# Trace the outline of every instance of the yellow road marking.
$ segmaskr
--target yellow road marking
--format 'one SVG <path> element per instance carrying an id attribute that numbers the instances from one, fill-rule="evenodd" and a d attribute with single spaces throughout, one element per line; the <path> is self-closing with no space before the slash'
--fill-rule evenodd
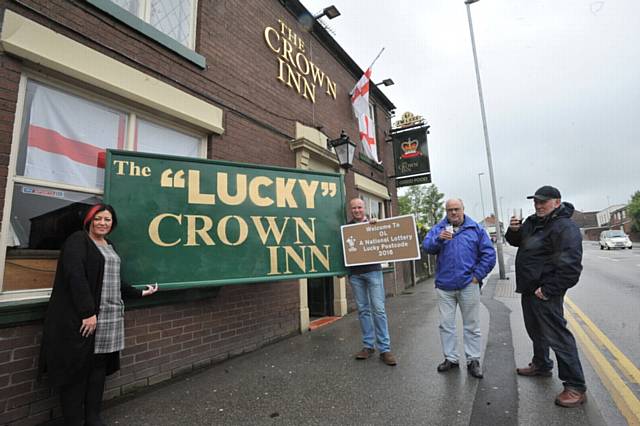
<path id="1" fill-rule="evenodd" d="M 636 384 L 640 384 L 640 371 L 610 340 L 587 316 L 580 308 L 567 297 L 565 297 L 565 302 L 570 308 L 582 321 L 594 335 L 598 343 L 605 347 L 613 356 L 619 364 L 621 368 Z"/>
<path id="2" fill-rule="evenodd" d="M 565 314 L 567 320 L 576 337 L 590 360 L 592 365 L 597 372 L 623 416 L 625 417 L 629 425 L 635 426 L 640 425 L 640 401 L 629 388 L 606 358 L 593 342 L 568 309 Z"/>

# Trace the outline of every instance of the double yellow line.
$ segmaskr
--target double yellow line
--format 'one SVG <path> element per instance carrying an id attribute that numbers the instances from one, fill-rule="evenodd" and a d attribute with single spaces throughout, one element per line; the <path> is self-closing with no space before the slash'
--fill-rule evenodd
<path id="1" fill-rule="evenodd" d="M 582 310 L 567 297 L 565 297 L 565 306 L 570 309 L 565 309 L 565 316 L 582 348 L 621 412 L 629 425 L 640 426 L 640 401 L 627 384 L 640 385 L 640 371 L 610 340 L 586 315 Z M 609 356 L 604 355 L 607 351 Z"/>

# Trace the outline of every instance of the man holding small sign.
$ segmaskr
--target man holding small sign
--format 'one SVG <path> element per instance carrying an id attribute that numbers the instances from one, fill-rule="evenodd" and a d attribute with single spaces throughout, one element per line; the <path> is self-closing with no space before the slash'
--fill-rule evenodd
<path id="1" fill-rule="evenodd" d="M 379 350 L 381 360 L 386 364 L 394 367 L 397 363 L 395 356 L 391 353 L 387 317 L 385 307 L 385 293 L 382 269 L 380 263 L 374 263 L 347 267 L 349 279 L 356 302 L 363 339 L 363 348 L 354 357 L 359 360 L 366 360 L 375 352 L 374 345 Z M 351 224 L 370 222 L 365 213 L 364 201 L 358 198 L 350 200 L 350 209 L 352 217 Z"/>

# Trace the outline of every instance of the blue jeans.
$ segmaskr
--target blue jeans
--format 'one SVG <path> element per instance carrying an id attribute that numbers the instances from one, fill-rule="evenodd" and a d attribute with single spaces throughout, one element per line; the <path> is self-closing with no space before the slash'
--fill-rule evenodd
<path id="1" fill-rule="evenodd" d="M 481 353 L 481 335 L 479 315 L 480 294 L 479 284 L 470 283 L 464 289 L 448 291 L 437 288 L 438 298 L 438 306 L 440 313 L 440 324 L 439 328 L 443 352 L 445 358 L 452 362 L 458 362 L 459 356 L 457 349 L 456 316 L 456 309 L 459 304 L 463 321 L 463 337 L 465 354 L 467 363 L 473 360 L 479 360 Z"/>
<path id="2" fill-rule="evenodd" d="M 374 348 L 374 341 L 379 352 L 382 353 L 390 351 L 390 341 L 388 329 L 388 325 L 384 302 L 385 302 L 385 292 L 382 271 L 373 271 L 367 273 L 352 275 L 348 278 L 351 284 L 357 307 L 360 324 L 363 337 L 363 345 L 367 348 Z"/>
<path id="3" fill-rule="evenodd" d="M 581 391 L 586 391 L 584 375 L 579 357 L 575 340 L 572 334 L 566 326 L 566 321 L 564 317 L 563 304 L 564 296 L 555 296 L 546 301 L 540 299 L 533 294 L 522 294 L 521 302 L 526 330 L 533 344 L 533 356 L 532 363 L 541 370 L 552 370 L 553 362 L 549 356 L 549 348 L 553 349 L 557 358 L 559 377 L 565 386 Z"/>

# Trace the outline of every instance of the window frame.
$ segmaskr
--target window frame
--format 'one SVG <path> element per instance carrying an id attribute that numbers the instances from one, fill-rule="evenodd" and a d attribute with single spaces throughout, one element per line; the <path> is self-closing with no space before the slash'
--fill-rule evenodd
<path id="1" fill-rule="evenodd" d="M 371 207 L 374 202 L 376 203 L 382 217 L 376 217 L 375 219 L 379 220 L 387 218 L 387 209 L 385 200 L 373 194 L 363 191 L 359 191 L 358 197 L 365 203 L 365 207 L 367 216 L 371 219 Z"/>
<path id="2" fill-rule="evenodd" d="M 191 7 L 191 19 L 189 23 L 190 36 L 187 45 L 182 45 L 189 49 L 195 50 L 196 39 L 195 35 L 197 27 L 197 10 L 198 0 L 188 0 L 192 2 Z M 150 21 L 151 17 L 151 4 L 153 0 L 139 0 L 140 4 L 138 9 L 143 9 L 142 13 L 139 15 L 143 18 L 137 17 L 142 20 L 149 25 L 153 26 Z M 162 32 L 167 36 L 173 38 L 166 33 Z M 177 39 L 173 39 L 177 42 L 181 44 Z M 159 28 L 158 31 L 163 32 Z"/>
<path id="3" fill-rule="evenodd" d="M 105 13 L 129 26 L 195 64 L 201 68 L 206 70 L 206 58 L 196 52 L 198 21 L 197 10 L 198 12 L 198 0 L 193 0 L 192 7 L 193 18 L 190 23 L 192 31 L 191 34 L 190 47 L 186 46 L 167 34 L 157 29 L 146 20 L 142 19 L 109 0 L 85 0 L 90 4 L 99 9 Z M 140 0 L 146 4 L 148 0 Z"/>
<path id="4" fill-rule="evenodd" d="M 28 82 L 32 81 L 99 104 L 121 111 L 127 115 L 127 125 L 125 135 L 125 150 L 134 152 L 134 135 L 138 117 L 161 126 L 184 133 L 198 139 L 200 147 L 197 158 L 207 159 L 208 134 L 204 132 L 199 133 L 195 130 L 175 121 L 154 116 L 152 111 L 148 111 L 134 105 L 128 104 L 126 99 L 113 99 L 98 89 L 92 92 L 88 86 L 67 81 L 33 70 L 29 69 L 22 72 L 18 86 L 17 99 L 13 125 L 10 155 L 7 173 L 2 219 L 2 225 L 0 229 L 0 302 L 7 301 L 17 301 L 27 299 L 31 301 L 47 300 L 51 292 L 50 288 L 22 290 L 4 290 L 4 280 L 5 266 L 7 258 L 9 233 L 8 228 L 13 208 L 13 195 L 16 184 L 40 186 L 53 189 L 58 189 L 102 196 L 104 190 L 48 181 L 17 175 L 17 163 L 23 137 L 22 130 L 23 125 Z"/>

